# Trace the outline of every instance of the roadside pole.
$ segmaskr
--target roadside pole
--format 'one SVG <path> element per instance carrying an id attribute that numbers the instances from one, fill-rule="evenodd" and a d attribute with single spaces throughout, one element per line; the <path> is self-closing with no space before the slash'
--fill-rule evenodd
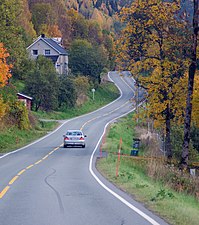
<path id="1" fill-rule="evenodd" d="M 95 96 L 94 98 L 95 90 L 94 88 L 91 90 L 93 94 L 93 102 L 95 98 Z"/>
<path id="2" fill-rule="evenodd" d="M 118 177 L 119 173 L 120 160 L 121 154 L 122 140 L 122 139 L 120 136 L 120 140 L 118 152 L 118 158 L 116 166 L 116 177 Z"/>
<path id="3" fill-rule="evenodd" d="M 139 124 L 139 87 L 137 83 L 136 94 L 136 106 L 137 120 L 137 124 Z"/>

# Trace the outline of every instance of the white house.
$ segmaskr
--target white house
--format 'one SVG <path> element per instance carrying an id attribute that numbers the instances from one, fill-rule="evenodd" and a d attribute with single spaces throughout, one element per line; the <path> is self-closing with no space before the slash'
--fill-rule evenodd
<path id="1" fill-rule="evenodd" d="M 46 57 L 51 59 L 55 66 L 56 70 L 59 74 L 67 74 L 68 72 L 68 52 L 62 47 L 60 43 L 61 43 L 60 38 L 48 38 L 43 34 L 37 38 L 31 45 L 27 47 L 27 50 L 29 54 L 30 58 L 35 59 L 40 55 L 44 55 Z"/>

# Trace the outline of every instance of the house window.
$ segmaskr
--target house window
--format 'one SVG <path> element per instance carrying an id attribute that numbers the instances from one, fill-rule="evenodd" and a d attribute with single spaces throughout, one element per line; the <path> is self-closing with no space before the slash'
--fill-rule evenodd
<path id="1" fill-rule="evenodd" d="M 38 50 L 32 50 L 32 54 L 34 55 L 38 55 Z"/>
<path id="2" fill-rule="evenodd" d="M 48 49 L 45 50 L 45 55 L 50 55 L 50 50 Z"/>

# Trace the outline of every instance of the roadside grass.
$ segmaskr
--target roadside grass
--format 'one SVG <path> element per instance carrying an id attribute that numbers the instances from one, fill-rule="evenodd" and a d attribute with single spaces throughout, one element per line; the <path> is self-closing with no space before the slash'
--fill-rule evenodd
<path id="1" fill-rule="evenodd" d="M 132 138 L 136 137 L 134 129 L 134 123 L 132 120 L 132 113 L 126 117 L 121 119 L 120 119 L 110 127 L 107 135 L 106 142 L 102 147 L 104 151 L 108 152 L 108 157 L 97 160 L 97 169 L 107 178 L 117 186 L 134 197 L 138 201 L 142 202 L 151 210 L 158 214 L 170 224 L 181 225 L 185 225 L 189 224 L 193 225 L 197 225 L 199 220 L 199 203 L 197 199 L 190 195 L 177 192 L 165 185 L 159 180 L 154 180 L 147 175 L 147 161 L 132 157 L 121 156 L 119 170 L 119 176 L 116 177 L 117 154 L 118 150 L 120 136 L 123 141 L 121 153 L 126 154 L 129 156 L 132 144 Z M 144 147 L 138 155 L 145 155 Z"/>
<path id="2" fill-rule="evenodd" d="M 62 112 L 61 111 L 55 112 L 42 112 L 44 111 L 33 112 L 33 114 L 39 118 L 45 119 L 49 119 L 62 120 L 71 118 L 85 114 L 93 111 L 111 102 L 116 99 L 119 95 L 119 91 L 118 90 L 113 83 L 109 82 L 108 82 L 99 86 L 99 87 L 95 92 L 94 96 L 94 100 L 93 101 L 93 96 L 91 90 L 88 95 L 89 99 L 88 101 L 87 101 L 82 105 L 78 107 L 73 108 L 69 108 Z"/>
<path id="3" fill-rule="evenodd" d="M 24 146 L 29 143 L 30 143 L 39 138 L 43 136 L 53 129 L 58 126 L 58 123 L 56 122 L 45 122 L 41 121 L 43 122 L 38 122 L 36 126 L 27 131 L 28 130 L 21 130 L 16 127 L 5 128 L 5 129 L 0 131 L 0 153 L 6 153 Z"/>

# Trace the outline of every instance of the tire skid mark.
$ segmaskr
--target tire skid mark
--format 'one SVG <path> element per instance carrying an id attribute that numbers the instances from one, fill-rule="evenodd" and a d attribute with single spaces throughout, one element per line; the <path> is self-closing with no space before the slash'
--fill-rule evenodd
<path id="1" fill-rule="evenodd" d="M 48 175 L 45 179 L 45 183 L 51 188 L 49 189 L 52 189 L 55 194 L 57 198 L 60 210 L 61 213 L 64 214 L 64 207 L 62 202 L 61 197 L 58 191 L 49 183 L 48 178 L 49 178 L 56 173 L 56 170 L 52 168 L 53 172 Z"/>

